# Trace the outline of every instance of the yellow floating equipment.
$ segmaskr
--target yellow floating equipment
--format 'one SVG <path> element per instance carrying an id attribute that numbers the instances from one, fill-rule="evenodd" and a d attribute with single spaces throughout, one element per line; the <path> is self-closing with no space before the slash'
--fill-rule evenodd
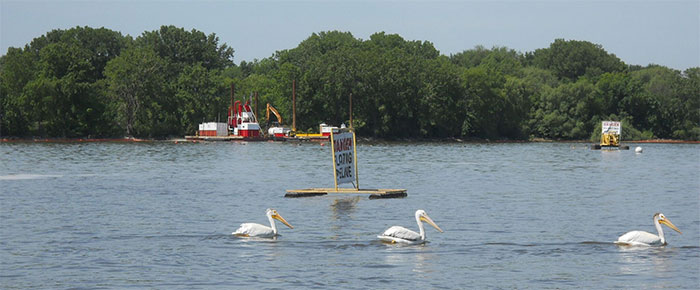
<path id="1" fill-rule="evenodd" d="M 601 141 L 600 146 L 613 146 L 618 147 L 619 145 L 619 135 L 610 133 L 603 133 L 601 137 Z"/>

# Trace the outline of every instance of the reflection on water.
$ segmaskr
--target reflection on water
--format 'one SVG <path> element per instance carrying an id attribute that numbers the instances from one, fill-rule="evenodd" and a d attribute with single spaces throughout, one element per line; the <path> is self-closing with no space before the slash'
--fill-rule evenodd
<path id="1" fill-rule="evenodd" d="M 0 176 L 0 180 L 21 180 L 34 179 L 55 178 L 59 178 L 63 176 L 61 175 L 50 175 L 30 174 L 11 174 L 7 175 L 4 175 Z"/>
<path id="2" fill-rule="evenodd" d="M 620 271 L 622 274 L 637 275 L 654 273 L 655 276 L 663 276 L 672 270 L 671 258 L 678 253 L 674 248 L 670 248 L 666 246 L 660 247 L 638 246 L 618 246 L 619 255 L 617 256 L 620 263 Z"/>
<path id="3" fill-rule="evenodd" d="M 361 199 L 358 195 L 353 197 L 345 198 L 338 198 L 334 199 L 330 206 L 333 213 L 333 218 L 337 220 L 341 219 L 350 218 L 352 213 L 354 212 L 357 204 Z"/>
<path id="4" fill-rule="evenodd" d="M 385 263 L 389 265 L 410 265 L 412 272 L 425 274 L 434 272 L 434 264 L 437 263 L 438 257 L 426 244 L 413 245 L 395 244 L 384 244 L 387 245 L 386 251 L 387 253 L 384 257 Z"/>
<path id="5" fill-rule="evenodd" d="M 424 273 L 431 273 L 435 271 L 433 266 L 437 259 L 437 256 L 430 252 L 425 251 L 421 251 L 414 254 L 413 265 L 413 272 Z"/>
<path id="6" fill-rule="evenodd" d="M 333 200 L 330 203 L 330 212 L 331 216 L 330 221 L 330 231 L 329 238 L 333 240 L 340 241 L 347 240 L 348 236 L 353 236 L 353 230 L 359 225 L 354 214 L 357 209 L 357 205 L 360 200 L 360 196 L 355 196 L 349 197 L 337 194 L 332 196 L 327 197 Z"/>
<path id="7" fill-rule="evenodd" d="M 697 251 L 694 258 L 688 256 L 688 252 L 676 247 L 667 246 L 661 247 L 620 247 L 619 258 L 619 273 L 633 277 L 639 277 L 640 281 L 647 285 L 643 287 L 656 288 L 667 288 L 674 283 L 668 281 L 678 281 L 684 279 L 695 279 L 695 286 L 699 285 L 700 277 L 695 275 L 683 275 L 687 271 L 698 271 L 698 266 L 682 266 L 678 259 L 697 259 Z"/>

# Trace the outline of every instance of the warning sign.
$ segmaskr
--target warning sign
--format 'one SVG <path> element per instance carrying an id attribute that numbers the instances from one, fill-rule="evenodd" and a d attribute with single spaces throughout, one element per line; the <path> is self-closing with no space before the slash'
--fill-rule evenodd
<path id="1" fill-rule="evenodd" d="M 346 183 L 351 183 L 356 181 L 356 161 L 355 154 L 356 152 L 355 147 L 354 132 L 345 132 L 336 134 L 331 132 L 331 141 L 333 149 L 333 163 L 335 172 L 334 173 L 336 185 Z"/>
<path id="2" fill-rule="evenodd" d="M 602 134 L 610 134 L 621 135 L 621 123 L 618 121 L 603 121 L 602 124 Z"/>

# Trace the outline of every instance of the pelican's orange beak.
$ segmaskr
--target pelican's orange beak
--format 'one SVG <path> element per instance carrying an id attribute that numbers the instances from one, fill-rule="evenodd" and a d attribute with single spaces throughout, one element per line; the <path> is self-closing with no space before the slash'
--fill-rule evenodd
<path id="1" fill-rule="evenodd" d="M 669 220 L 665 218 L 659 220 L 659 223 L 663 224 L 667 226 L 681 234 L 683 233 Z"/>
<path id="2" fill-rule="evenodd" d="M 278 220 L 290 228 L 293 229 L 294 227 L 287 222 L 282 216 L 276 213 L 272 215 L 272 219 L 273 218 L 277 220 Z"/>
<path id="3" fill-rule="evenodd" d="M 425 222 L 437 229 L 439 232 L 443 232 L 443 230 L 426 214 L 420 216 L 420 220 Z"/>

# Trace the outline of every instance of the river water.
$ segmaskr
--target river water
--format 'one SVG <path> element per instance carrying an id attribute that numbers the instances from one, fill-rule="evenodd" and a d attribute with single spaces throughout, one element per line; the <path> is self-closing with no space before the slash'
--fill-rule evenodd
<path id="1" fill-rule="evenodd" d="M 407 188 L 409 197 L 401 199 L 370 200 L 365 196 L 338 195 L 304 198 L 283 198 L 286 189 L 333 186 L 330 148 L 316 143 L 255 143 L 235 142 L 189 143 L 156 142 L 150 143 L 0 143 L 0 288 L 262 288 L 553 288 L 697 288 L 700 282 L 700 144 L 642 144 L 645 153 L 592 151 L 582 143 L 473 144 L 449 143 L 358 143 L 360 187 L 366 188 Z M 429 244 L 407 246 L 380 243 L 375 236 L 394 224 L 417 230 L 413 212 L 423 208 L 445 233 L 426 227 Z M 667 247 L 625 248 L 611 243 L 628 230 L 655 231 L 651 216 L 662 211 L 684 234 L 665 228 Z M 265 208 L 275 208 L 295 229 L 277 225 L 282 235 L 275 240 L 240 239 L 230 235 L 243 221 L 267 224 Z"/>

